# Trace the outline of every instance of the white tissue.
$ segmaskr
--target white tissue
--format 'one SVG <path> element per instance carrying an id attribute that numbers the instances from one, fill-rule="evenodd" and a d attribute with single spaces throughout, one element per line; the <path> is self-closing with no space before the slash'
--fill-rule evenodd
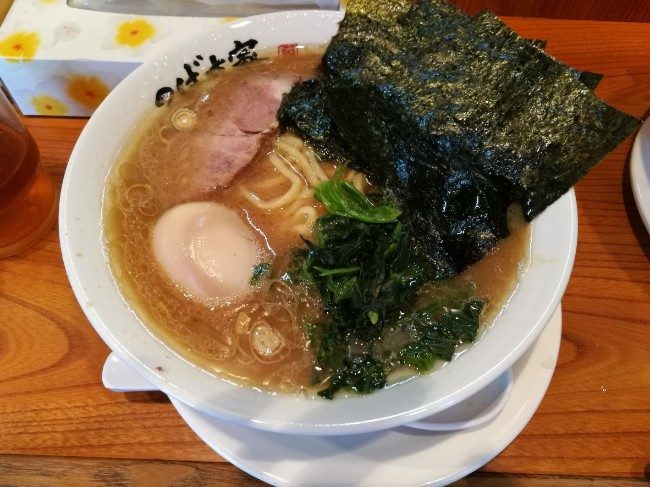
<path id="1" fill-rule="evenodd" d="M 211 16 L 246 16 L 283 10 L 302 9 L 314 9 L 312 8 L 335 10 L 339 8 L 339 0 L 67 0 L 67 4 L 72 7 L 97 11 L 141 15 Z"/>

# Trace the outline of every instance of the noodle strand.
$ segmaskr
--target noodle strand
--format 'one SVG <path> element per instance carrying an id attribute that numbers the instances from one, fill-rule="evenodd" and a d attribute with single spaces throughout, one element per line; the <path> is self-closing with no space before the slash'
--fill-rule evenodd
<path id="1" fill-rule="evenodd" d="M 268 201 L 263 200 L 240 185 L 240 189 L 242 194 L 248 201 L 262 209 L 267 210 L 281 208 L 294 200 L 300 193 L 302 184 L 299 176 L 291 169 L 290 169 L 281 158 L 274 154 L 270 154 L 269 159 L 275 168 L 291 182 L 291 186 L 286 193 L 278 197 Z"/>

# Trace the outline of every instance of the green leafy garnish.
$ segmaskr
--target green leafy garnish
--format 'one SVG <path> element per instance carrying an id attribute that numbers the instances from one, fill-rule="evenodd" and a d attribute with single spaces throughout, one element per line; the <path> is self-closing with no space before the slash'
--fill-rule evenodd
<path id="1" fill-rule="evenodd" d="M 270 273 L 271 269 L 271 264 L 267 262 L 263 262 L 253 267 L 252 275 L 248 283 L 252 286 L 258 284 L 260 280 Z"/>
<path id="2" fill-rule="evenodd" d="M 361 267 L 354 267 L 331 269 L 326 269 L 318 266 L 314 266 L 314 270 L 318 272 L 320 277 L 344 275 L 357 274 Z"/>
<path id="3" fill-rule="evenodd" d="M 439 360 L 450 361 L 458 345 L 475 340 L 479 325 L 479 315 L 485 303 L 481 300 L 471 299 L 453 307 L 439 303 L 414 311 L 393 323 L 385 323 L 378 339 L 365 341 L 358 338 L 354 329 L 346 329 L 333 323 L 324 323 L 308 326 L 309 336 L 314 348 L 319 371 L 315 376 L 316 381 L 329 376 L 326 387 L 317 394 L 331 400 L 339 389 L 347 388 L 359 393 L 368 393 L 385 386 L 388 374 L 400 366 L 411 367 L 421 374 L 431 370 Z"/>
<path id="4" fill-rule="evenodd" d="M 400 327 L 416 330 L 417 339 L 404 346 L 396 355 L 401 364 L 410 366 L 421 372 L 425 372 L 431 369 L 437 357 L 446 361 L 451 361 L 456 348 L 460 343 L 473 341 L 478 330 L 479 316 L 485 303 L 480 300 L 469 300 L 457 308 L 444 308 L 443 312 L 436 317 L 437 306 L 433 305 L 416 311 L 410 316 L 399 323 Z"/>
<path id="5" fill-rule="evenodd" d="M 352 218 L 369 223 L 386 223 L 395 221 L 401 213 L 394 201 L 388 200 L 375 204 L 361 192 L 348 182 L 341 179 L 341 171 L 338 170 L 333 180 L 321 182 L 314 190 L 314 197 L 323 203 L 329 212 L 341 216 Z"/>
<path id="6" fill-rule="evenodd" d="M 472 298 L 464 287 L 450 297 L 442 294 L 432 302 L 416 306 L 420 288 L 425 283 L 439 278 L 436 270 L 413 242 L 409 226 L 399 221 L 384 223 L 371 223 L 335 214 L 329 214 L 318 219 L 316 225 L 316 242 L 306 241 L 307 248 L 296 253 L 293 278 L 314 285 L 321 296 L 325 313 L 329 321 L 308 324 L 307 328 L 311 346 L 315 354 L 314 383 L 325 383 L 319 395 L 330 399 L 341 389 L 350 389 L 359 393 L 368 393 L 384 386 L 391 371 L 400 366 L 408 366 L 419 372 L 430 370 L 438 359 L 450 360 L 459 343 L 472 341 L 476 334 L 483 302 Z"/>

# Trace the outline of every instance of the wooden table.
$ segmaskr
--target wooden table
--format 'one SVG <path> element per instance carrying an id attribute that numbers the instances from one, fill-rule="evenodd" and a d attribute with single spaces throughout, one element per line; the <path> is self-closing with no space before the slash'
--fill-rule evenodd
<path id="1" fill-rule="evenodd" d="M 75 300 L 64 272 L 56 230 L 52 232 L 32 250 L 0 262 L 0 485 L 126 485 L 131 482 L 149 485 L 258 485 L 256 481 L 227 463 L 201 442 L 179 417 L 167 398 L 159 393 L 114 394 L 101 387 L 101 369 L 109 350 L 92 329 Z M 627 140 L 577 185 L 579 216 L 579 241 L 575 266 L 563 303 L 563 336 L 558 366 L 545 399 L 526 429 L 505 451 L 462 485 L 586 485 L 595 476 L 601 485 L 643 484 L 650 471 L 650 270 L 650 239 L 641 221 L 630 190 L 628 159 L 632 140 Z M 520 19 L 507 20 L 524 37 L 548 39 L 548 51 L 575 67 L 606 74 L 596 93 L 618 108 L 639 117 L 647 116 L 650 105 L 650 24 Z M 25 120 L 41 148 L 43 161 L 60 183 L 71 150 L 86 120 L 31 118 Z"/>

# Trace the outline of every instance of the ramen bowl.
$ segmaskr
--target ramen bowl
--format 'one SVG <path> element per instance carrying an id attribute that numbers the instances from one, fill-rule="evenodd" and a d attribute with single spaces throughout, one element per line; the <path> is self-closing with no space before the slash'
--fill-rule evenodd
<path id="1" fill-rule="evenodd" d="M 576 247 L 577 221 L 575 198 L 571 190 L 533 221 L 530 262 L 507 306 L 480 339 L 452 361 L 430 374 L 417 377 L 365 396 L 344 396 L 330 401 L 321 398 L 274 394 L 234 383 L 203 370 L 180 356 L 148 330 L 122 296 L 111 274 L 103 242 L 102 199 L 108 173 L 122 147 L 143 118 L 162 98 L 174 93 L 177 78 L 184 81 L 210 69 L 213 59 L 236 60 L 238 55 L 248 55 L 241 49 L 275 49 L 288 53 L 299 45 L 325 44 L 336 31 L 342 14 L 312 11 L 297 11 L 266 15 L 220 25 L 172 45 L 138 68 L 113 90 L 88 122 L 73 151 L 65 175 L 60 204 L 60 237 L 65 268 L 77 299 L 93 327 L 111 349 L 129 366 L 155 387 L 192 407 L 221 419 L 256 428 L 290 434 L 327 435 L 352 434 L 379 430 L 418 420 L 452 406 L 480 390 L 509 368 L 535 341 L 559 304 L 570 274 Z"/>

